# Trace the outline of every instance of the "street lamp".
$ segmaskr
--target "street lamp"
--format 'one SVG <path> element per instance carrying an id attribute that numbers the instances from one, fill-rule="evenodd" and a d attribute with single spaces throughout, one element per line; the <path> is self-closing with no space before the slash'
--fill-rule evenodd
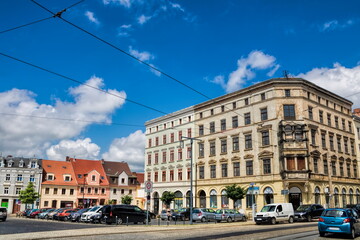
<path id="1" fill-rule="evenodd" d="M 84 177 L 83 182 L 83 199 L 82 200 L 83 204 L 83 208 L 85 208 L 85 203 L 84 199 L 85 191 L 85 178 L 87 175 L 88 174 L 83 174 L 83 179 Z"/>
<path id="2" fill-rule="evenodd" d="M 189 206 L 190 210 L 190 224 L 193 224 L 193 173 L 192 175 L 193 169 L 193 141 L 196 140 L 201 140 L 194 138 L 181 136 L 180 145 L 181 148 L 185 147 L 184 146 L 184 141 L 181 139 L 189 139 L 190 141 L 190 147 L 191 145 L 190 152 L 190 173 L 190 202 Z"/>

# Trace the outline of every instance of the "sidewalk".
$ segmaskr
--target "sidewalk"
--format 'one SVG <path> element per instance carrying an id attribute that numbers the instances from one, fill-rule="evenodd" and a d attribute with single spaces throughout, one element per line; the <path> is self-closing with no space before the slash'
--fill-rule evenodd
<path id="1" fill-rule="evenodd" d="M 12 240 L 23 240 L 38 239 L 61 238 L 83 236 L 108 235 L 109 234 L 125 234 L 129 233 L 150 232 L 164 231 L 175 230 L 209 228 L 223 228 L 227 226 L 238 226 L 254 225 L 255 222 L 249 221 L 247 222 L 221 223 L 214 224 L 174 225 L 164 225 L 160 226 L 156 225 L 133 225 L 125 226 L 127 225 L 112 226 L 108 226 L 93 228 L 80 229 L 66 230 L 46 232 L 37 232 L 14 234 L 7 234 L 1 235 L 1 239 Z"/>

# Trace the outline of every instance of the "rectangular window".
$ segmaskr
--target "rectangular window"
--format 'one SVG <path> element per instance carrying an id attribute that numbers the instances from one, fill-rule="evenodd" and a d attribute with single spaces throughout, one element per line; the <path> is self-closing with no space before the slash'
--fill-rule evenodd
<path id="1" fill-rule="evenodd" d="M 333 135 L 329 135 L 329 139 L 330 149 L 332 151 L 334 151 L 334 136 Z"/>
<path id="2" fill-rule="evenodd" d="M 92 175 L 92 180 L 90 181 L 96 181 L 96 176 L 94 175 Z"/>
<path id="3" fill-rule="evenodd" d="M 331 114 L 327 114 L 327 118 L 328 126 L 331 126 Z"/>
<path id="4" fill-rule="evenodd" d="M 346 131 L 344 130 L 346 130 L 345 123 L 345 119 L 342 119 L 342 130 Z"/>
<path id="5" fill-rule="evenodd" d="M 178 160 L 182 160 L 183 159 L 182 150 L 183 149 L 178 149 Z"/>
<path id="6" fill-rule="evenodd" d="M 295 105 L 283 105 L 284 115 L 284 119 L 287 120 L 293 120 L 297 119 L 295 117 Z"/>
<path id="7" fill-rule="evenodd" d="M 15 194 L 18 195 L 20 194 L 21 188 L 16 188 L 16 190 Z"/>
<path id="8" fill-rule="evenodd" d="M 45 188 L 45 194 L 49 194 L 50 189 L 49 188 Z"/>
<path id="9" fill-rule="evenodd" d="M 227 153 L 227 139 L 221 139 L 221 152 L 222 154 Z"/>
<path id="10" fill-rule="evenodd" d="M 199 143 L 199 157 L 204 157 L 204 143 Z"/>
<path id="11" fill-rule="evenodd" d="M 6 179 L 4 180 L 9 181 L 10 181 L 10 174 L 6 174 Z"/>
<path id="12" fill-rule="evenodd" d="M 350 178 L 351 176 L 351 172 L 350 163 L 346 164 L 347 166 L 347 177 Z"/>
<path id="13" fill-rule="evenodd" d="M 9 193 L 9 187 L 4 187 L 4 194 L 8 195 Z"/>
<path id="14" fill-rule="evenodd" d="M 332 176 L 336 176 L 336 162 L 334 161 L 331 162 L 332 172 Z"/>
<path id="15" fill-rule="evenodd" d="M 117 189 L 114 188 L 113 190 L 113 194 L 116 195 Z"/>
<path id="16" fill-rule="evenodd" d="M 228 164 L 224 163 L 222 164 L 221 165 L 222 173 L 222 177 L 227 177 L 228 175 L 228 166 L 227 168 Z"/>
<path id="17" fill-rule="evenodd" d="M 201 125 L 199 127 L 199 136 L 205 135 L 204 134 L 204 127 L 205 126 Z"/>
<path id="18" fill-rule="evenodd" d="M 348 139 L 346 138 L 344 138 L 344 150 L 347 155 L 349 153 L 348 148 Z"/>
<path id="19" fill-rule="evenodd" d="M 225 106 L 221 106 L 221 112 L 224 112 L 225 110 Z"/>
<path id="20" fill-rule="evenodd" d="M 159 180 L 158 172 L 155 172 L 154 175 L 154 182 L 158 182 Z"/>
<path id="21" fill-rule="evenodd" d="M 174 162 L 174 150 L 170 150 L 170 162 Z"/>
<path id="22" fill-rule="evenodd" d="M 155 164 L 158 164 L 158 160 L 159 156 L 158 158 L 158 153 L 155 153 Z"/>
<path id="23" fill-rule="evenodd" d="M 234 102 L 232 103 L 233 109 L 236 109 L 236 102 Z"/>
<path id="24" fill-rule="evenodd" d="M 244 116 L 244 124 L 247 125 L 251 124 L 251 117 L 250 113 L 245 113 Z"/>
<path id="25" fill-rule="evenodd" d="M 170 170 L 170 182 L 173 182 L 174 180 L 174 170 Z"/>
<path id="26" fill-rule="evenodd" d="M 190 180 L 191 178 L 191 169 L 189 168 L 187 168 L 187 180 Z"/>
<path id="27" fill-rule="evenodd" d="M 238 116 L 233 116 L 232 119 L 232 128 L 237 128 L 238 126 Z"/>
<path id="28" fill-rule="evenodd" d="M 44 201 L 44 207 L 48 207 L 49 201 Z"/>
<path id="29" fill-rule="evenodd" d="M 337 148 L 338 152 L 342 152 L 341 143 L 341 137 L 338 137 L 337 140 L 337 146 L 338 150 Z"/>
<path id="30" fill-rule="evenodd" d="M 338 130 L 339 127 L 339 123 L 338 118 L 339 117 L 335 116 L 335 126 Z"/>
<path id="31" fill-rule="evenodd" d="M 87 193 L 90 194 L 91 194 L 92 190 L 93 189 L 89 187 L 87 190 Z"/>
<path id="32" fill-rule="evenodd" d="M 292 171 L 295 170 L 296 170 L 295 159 L 294 157 L 286 157 L 287 169 L 288 170 Z"/>
<path id="33" fill-rule="evenodd" d="M 199 166 L 199 179 L 204 179 L 204 166 Z"/>
<path id="34" fill-rule="evenodd" d="M 182 139 L 182 133 L 181 129 L 178 133 L 178 140 L 181 141 Z"/>
<path id="35" fill-rule="evenodd" d="M 233 164 L 234 176 L 240 176 L 240 162 L 234 162 Z"/>
<path id="36" fill-rule="evenodd" d="M 182 181 L 182 169 L 178 169 L 178 181 Z"/>
<path id="37" fill-rule="evenodd" d="M 162 182 L 166 182 L 166 171 L 162 171 Z"/>
<path id="38" fill-rule="evenodd" d="M 155 145 L 158 146 L 159 144 L 159 137 L 156 137 L 155 140 Z"/>
<path id="39" fill-rule="evenodd" d="M 261 93 L 261 100 L 265 100 L 266 98 L 266 97 L 265 93 Z"/>
<path id="40" fill-rule="evenodd" d="M 253 175 L 253 161 L 246 161 L 246 175 Z"/>
<path id="41" fill-rule="evenodd" d="M 215 147 L 215 141 L 211 141 L 210 144 L 210 156 L 214 156 L 216 154 Z"/>
<path id="42" fill-rule="evenodd" d="M 151 154 L 148 154 L 148 165 L 151 165 Z"/>
<path id="43" fill-rule="evenodd" d="M 174 133 L 171 133 L 170 136 L 171 140 L 170 138 L 171 143 L 174 143 L 175 139 L 174 141 Z"/>
<path id="44" fill-rule="evenodd" d="M 152 145 L 152 139 L 148 139 L 148 147 L 151 147 Z"/>
<path id="45" fill-rule="evenodd" d="M 349 121 L 348 124 L 348 128 L 350 133 L 352 133 L 352 122 Z"/>
<path id="46" fill-rule="evenodd" d="M 192 154 L 191 149 L 191 147 L 188 147 L 187 150 L 187 159 L 190 159 L 192 155 L 190 154 Z"/>
<path id="47" fill-rule="evenodd" d="M 215 122 L 210 122 L 210 133 L 214 133 L 215 131 Z"/>
<path id="48" fill-rule="evenodd" d="M 316 145 L 316 130 L 315 129 L 311 129 L 311 143 L 312 145 Z"/>
<path id="49" fill-rule="evenodd" d="M 261 110 L 260 108 L 261 117 L 261 121 L 267 120 L 268 118 L 267 108 L 262 108 Z"/>
<path id="50" fill-rule="evenodd" d="M 271 174 L 271 164 L 270 159 L 263 159 L 263 174 Z"/>
<path id="51" fill-rule="evenodd" d="M 344 163 L 342 162 L 340 162 L 340 176 L 344 176 Z"/>
<path id="52" fill-rule="evenodd" d="M 322 148 L 326 148 L 326 137 L 325 133 L 323 133 L 321 134 Z"/>
<path id="53" fill-rule="evenodd" d="M 210 115 L 214 115 L 214 110 L 212 108 L 210 111 Z"/>
<path id="54" fill-rule="evenodd" d="M 166 160 L 167 156 L 167 154 L 164 150 L 164 152 L 162 152 L 162 163 L 166 163 L 167 159 Z"/>
<path id="55" fill-rule="evenodd" d="M 163 144 L 166 144 L 167 143 L 167 139 L 166 135 L 163 135 Z"/>
<path id="56" fill-rule="evenodd" d="M 313 159 L 314 161 L 313 165 L 314 163 L 314 173 L 318 173 L 318 158 L 315 158 Z"/>
<path id="57" fill-rule="evenodd" d="M 249 99 L 247 98 L 244 99 L 244 104 L 247 105 L 249 105 Z"/>
<path id="58" fill-rule="evenodd" d="M 53 194 L 56 195 L 58 192 L 58 188 L 54 188 L 53 190 Z"/>
<path id="59" fill-rule="evenodd" d="M 30 175 L 30 182 L 35 182 L 35 175 Z"/>
<path id="60" fill-rule="evenodd" d="M 298 156 L 297 159 L 297 169 L 300 170 L 306 170 L 305 158 L 303 157 Z"/>
<path id="61" fill-rule="evenodd" d="M 226 119 L 222 119 L 221 122 L 221 131 L 227 130 L 226 129 Z"/>
<path id="62" fill-rule="evenodd" d="M 66 188 L 65 190 L 63 187 L 62 192 L 61 194 L 64 195 L 66 194 Z"/>
<path id="63" fill-rule="evenodd" d="M 309 106 L 308 107 L 308 115 L 310 120 L 313 120 L 313 107 Z"/>
<path id="64" fill-rule="evenodd" d="M 71 177 L 69 176 L 65 176 L 64 181 L 69 182 L 67 181 L 71 181 Z"/>
<path id="65" fill-rule="evenodd" d="M 354 142 L 352 141 L 350 142 L 351 150 L 351 154 L 354 155 L 355 155 L 355 151 Z"/>
<path id="66" fill-rule="evenodd" d="M 270 145 L 269 138 L 269 131 L 263 131 L 262 133 L 261 131 L 262 137 L 262 146 L 266 146 Z"/>
<path id="67" fill-rule="evenodd" d="M 17 176 L 17 180 L 18 182 L 22 182 L 23 181 L 23 177 L 22 174 L 18 174 Z"/>
<path id="68" fill-rule="evenodd" d="M 291 95 L 290 89 L 285 89 L 285 97 L 290 97 Z"/>
<path id="69" fill-rule="evenodd" d="M 210 177 L 212 178 L 216 178 L 216 165 L 211 165 L 210 168 Z"/>
<path id="70" fill-rule="evenodd" d="M 323 160 L 324 170 L 324 174 L 327 175 L 329 174 L 328 169 L 328 163 L 327 159 L 325 159 Z"/>
<path id="71" fill-rule="evenodd" d="M 246 136 L 245 134 L 245 149 L 251 149 L 252 147 L 252 136 L 251 134 L 247 134 Z"/>
<path id="72" fill-rule="evenodd" d="M 187 135 L 190 139 L 192 136 L 192 131 L 190 127 L 187 131 Z"/>
<path id="73" fill-rule="evenodd" d="M 239 151 L 239 137 L 235 136 L 237 137 L 233 137 L 232 139 L 233 143 L 233 151 Z"/>

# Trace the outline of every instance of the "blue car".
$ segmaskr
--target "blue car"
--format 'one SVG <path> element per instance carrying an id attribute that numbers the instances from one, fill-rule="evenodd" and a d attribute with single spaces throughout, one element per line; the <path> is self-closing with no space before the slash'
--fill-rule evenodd
<path id="1" fill-rule="evenodd" d="M 319 235 L 323 237 L 327 233 L 338 233 L 349 234 L 354 239 L 360 230 L 360 223 L 356 212 L 352 209 L 334 208 L 325 209 L 319 219 L 318 224 Z"/>

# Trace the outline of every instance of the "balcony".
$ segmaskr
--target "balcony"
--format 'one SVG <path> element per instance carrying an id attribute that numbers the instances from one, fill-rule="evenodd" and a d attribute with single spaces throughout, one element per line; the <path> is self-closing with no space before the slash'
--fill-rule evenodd
<path id="1" fill-rule="evenodd" d="M 310 177 L 310 170 L 298 170 L 294 171 L 284 170 L 286 171 L 282 171 L 281 174 L 282 179 L 291 180 L 308 180 Z"/>

